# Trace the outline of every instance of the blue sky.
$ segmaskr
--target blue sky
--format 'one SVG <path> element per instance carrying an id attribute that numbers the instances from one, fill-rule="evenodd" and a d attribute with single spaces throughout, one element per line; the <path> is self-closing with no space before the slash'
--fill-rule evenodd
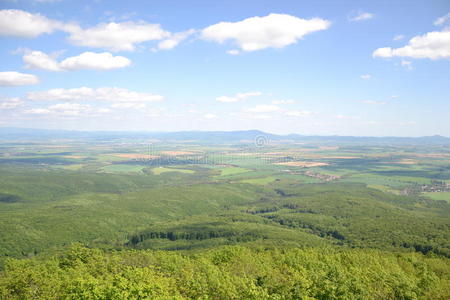
<path id="1" fill-rule="evenodd" d="M 154 0 L 150 1 L 0 0 L 0 127 L 57 128 L 85 130 L 139 130 L 162 131 L 199 130 L 235 130 L 258 129 L 275 133 L 291 133 L 328 135 L 417 136 L 438 134 L 450 136 L 450 6 L 449 0 L 367 1 L 186 1 Z"/>

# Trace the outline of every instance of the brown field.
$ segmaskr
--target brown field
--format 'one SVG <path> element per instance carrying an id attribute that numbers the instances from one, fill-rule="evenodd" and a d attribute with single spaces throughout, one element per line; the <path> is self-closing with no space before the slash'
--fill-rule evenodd
<path id="1" fill-rule="evenodd" d="M 81 159 L 86 158 L 86 156 L 74 155 L 67 155 L 62 157 L 65 157 L 63 158 L 76 159 Z"/>
<path id="2" fill-rule="evenodd" d="M 329 165 L 328 163 L 318 162 L 308 162 L 302 161 L 304 162 L 298 161 L 292 161 L 290 162 L 274 163 L 278 165 L 291 166 L 307 168 L 312 167 L 324 166 Z"/>

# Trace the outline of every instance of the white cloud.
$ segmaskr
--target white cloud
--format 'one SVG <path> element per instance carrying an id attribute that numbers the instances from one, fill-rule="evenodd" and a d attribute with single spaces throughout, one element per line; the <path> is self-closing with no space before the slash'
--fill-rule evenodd
<path id="1" fill-rule="evenodd" d="M 0 109 L 13 109 L 23 105 L 25 103 L 19 98 L 8 98 L 6 99 L 0 100 Z"/>
<path id="2" fill-rule="evenodd" d="M 375 105 L 384 105 L 388 103 L 386 102 L 381 101 L 367 100 L 361 100 L 363 101 L 359 101 L 364 104 Z"/>
<path id="3" fill-rule="evenodd" d="M 272 104 L 278 105 L 281 104 L 291 104 L 295 103 L 295 101 L 291 99 L 287 99 L 289 100 L 276 100 L 272 101 Z"/>
<path id="4" fill-rule="evenodd" d="M 280 109 L 278 106 L 274 105 L 269 105 L 263 104 L 265 105 L 258 105 L 254 107 L 245 109 L 245 111 L 249 112 L 258 113 L 265 113 L 279 111 Z"/>
<path id="5" fill-rule="evenodd" d="M 218 116 L 214 114 L 210 113 L 208 113 L 203 116 L 205 119 L 213 119 L 218 118 Z"/>
<path id="6" fill-rule="evenodd" d="M 352 13 L 350 17 L 347 19 L 351 22 L 359 22 L 369 20 L 373 18 L 374 16 L 374 14 L 366 12 L 360 11 L 359 11 L 355 13 Z"/>
<path id="7" fill-rule="evenodd" d="M 332 24 L 328 21 L 320 18 L 314 18 L 308 20 L 285 14 L 269 14 L 268 16 L 262 17 L 253 17 L 237 22 L 221 22 L 210 26 L 202 30 L 202 38 L 220 43 L 224 43 L 225 41 L 232 40 L 244 51 L 253 51 L 268 48 L 281 48 L 293 44 L 306 35 L 313 32 L 327 29 Z"/>
<path id="8" fill-rule="evenodd" d="M 39 83 L 39 80 L 37 76 L 30 74 L 21 73 L 13 71 L 8 71 L 6 72 L 0 72 L 0 86 L 14 86 L 33 85 Z"/>
<path id="9" fill-rule="evenodd" d="M 289 111 L 285 111 L 284 113 L 286 116 L 295 117 L 304 117 L 311 116 L 313 113 L 311 111 L 299 110 L 293 110 Z"/>
<path id="10" fill-rule="evenodd" d="M 144 22 L 130 22 L 117 23 L 113 22 L 107 23 L 102 23 L 90 28 L 84 29 L 77 26 L 67 29 L 70 33 L 68 40 L 72 43 L 76 45 L 97 48 L 101 48 L 108 49 L 112 51 L 134 51 L 137 44 L 148 41 L 157 40 L 161 40 L 165 38 L 170 38 L 171 34 L 161 28 L 160 24 L 152 24 Z"/>
<path id="11" fill-rule="evenodd" d="M 170 34 L 170 37 L 158 43 L 157 49 L 155 50 L 170 50 L 174 48 L 181 42 L 196 32 L 196 30 L 192 29 L 174 34 Z"/>
<path id="12" fill-rule="evenodd" d="M 432 59 L 433 60 L 446 58 L 450 58 L 450 30 L 444 30 L 442 31 L 438 31 L 430 32 L 420 36 L 413 37 L 406 46 L 399 48 L 395 48 L 385 47 L 376 49 L 373 53 L 373 57 L 380 57 L 384 58 L 397 57 L 424 58 Z"/>
<path id="13" fill-rule="evenodd" d="M 66 70 L 78 70 L 82 69 L 101 70 L 108 70 L 126 67 L 130 65 L 131 61 L 127 58 L 122 56 L 114 56 L 108 52 L 99 53 L 89 52 L 85 52 L 77 56 L 67 58 L 63 60 L 60 64 L 61 67 Z"/>
<path id="14" fill-rule="evenodd" d="M 24 58 L 22 58 L 25 64 L 25 67 L 29 69 L 38 69 L 52 71 L 60 71 L 62 70 L 60 66 L 56 60 L 52 57 L 40 51 L 27 51 L 23 57 Z"/>
<path id="15" fill-rule="evenodd" d="M 448 20 L 450 20 L 450 13 L 447 14 L 441 17 L 437 18 L 433 24 L 436 26 L 441 26 L 447 23 Z"/>
<path id="16" fill-rule="evenodd" d="M 62 23 L 47 18 L 39 14 L 33 14 L 25 11 L 12 9 L 6 9 L 4 10 L 0 10 L 0 35 L 5 36 L 12 36 L 29 38 L 33 38 L 45 33 L 49 34 L 55 30 L 61 28 Z"/>
<path id="17" fill-rule="evenodd" d="M 94 89 L 86 87 L 79 87 L 81 88 L 65 89 L 60 88 L 56 89 L 51 89 L 46 91 L 32 92 L 28 93 L 27 98 L 36 101 L 102 101 L 115 102 L 134 103 L 138 102 L 145 103 L 163 101 L 164 96 L 145 93 L 141 93 L 121 88 L 113 87 L 105 87 Z"/>
<path id="18" fill-rule="evenodd" d="M 234 102 L 238 102 L 246 99 L 250 97 L 258 96 L 262 95 L 262 93 L 258 91 L 256 91 L 254 92 L 238 93 L 234 96 L 221 96 L 216 98 L 217 101 L 222 102 L 227 102 L 229 103 Z"/>
<path id="19" fill-rule="evenodd" d="M 362 79 L 366 80 L 371 79 L 371 75 L 369 74 L 365 74 L 360 76 L 361 78 Z"/>
<path id="20" fill-rule="evenodd" d="M 65 59 L 61 62 L 57 62 L 55 57 L 39 51 L 29 51 L 25 50 L 25 54 L 22 59 L 25 63 L 25 67 L 31 69 L 38 69 L 50 71 L 77 70 L 109 70 L 126 67 L 130 65 L 131 61 L 125 57 L 121 56 L 114 56 L 108 52 L 99 53 L 89 52 L 84 52 L 77 56 L 69 57 Z"/>
<path id="21" fill-rule="evenodd" d="M 394 36 L 393 40 L 395 41 L 399 41 L 404 39 L 406 37 L 403 35 L 398 35 Z"/>
<path id="22" fill-rule="evenodd" d="M 132 22 L 134 21 L 101 23 L 89 28 L 82 28 L 78 25 L 74 23 L 66 23 L 50 19 L 42 15 L 30 13 L 22 10 L 8 9 L 10 10 L 0 10 L 0 36 L 13 36 L 33 38 L 45 33 L 49 34 L 57 30 L 63 31 L 69 33 L 68 41 L 75 45 L 96 48 L 107 49 L 111 51 L 133 51 L 138 44 L 149 41 L 159 41 L 163 40 L 158 46 L 158 50 L 165 50 L 172 49 L 189 36 L 195 32 L 193 29 L 178 33 L 173 34 L 161 28 L 160 24 L 152 24 L 144 21 Z"/>

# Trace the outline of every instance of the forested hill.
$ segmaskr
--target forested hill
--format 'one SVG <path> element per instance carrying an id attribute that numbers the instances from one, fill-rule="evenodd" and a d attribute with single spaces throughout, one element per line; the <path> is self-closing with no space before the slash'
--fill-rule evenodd
<path id="1" fill-rule="evenodd" d="M 273 142 L 300 142 L 324 144 L 378 144 L 383 145 L 387 144 L 394 145 L 450 145 L 450 138 L 437 135 L 433 136 L 413 137 L 380 137 L 358 136 L 318 136 L 295 134 L 281 135 L 269 133 L 258 130 L 230 131 L 191 131 L 169 132 L 133 131 L 88 131 L 66 130 L 33 129 L 25 128 L 5 128 L 0 128 L 0 140 L 23 140 L 62 139 L 115 140 L 121 139 L 128 140 L 144 139 L 146 140 L 151 139 L 163 141 L 178 141 L 204 143 L 254 143 L 267 144 Z M 297 131 L 301 131 L 300 127 Z"/>
<path id="2" fill-rule="evenodd" d="M 4 272 L 0 274 L 0 299 L 7 299 L 256 299 L 425 299 L 442 300 L 450 298 L 450 272 L 447 259 L 424 256 L 416 253 L 400 254 L 375 250 L 297 249 L 253 249 L 239 246 L 227 247 L 202 252 L 195 255 L 183 255 L 175 252 L 144 250 L 107 253 L 97 249 L 90 249 L 75 245 L 59 256 L 44 260 L 32 259 L 8 261 Z"/>

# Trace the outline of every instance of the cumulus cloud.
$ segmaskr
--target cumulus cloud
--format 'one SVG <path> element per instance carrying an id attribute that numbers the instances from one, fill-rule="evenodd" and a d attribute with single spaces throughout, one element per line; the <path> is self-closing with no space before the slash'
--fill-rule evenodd
<path id="1" fill-rule="evenodd" d="M 134 51 L 137 44 L 148 41 L 156 40 L 160 40 L 171 37 L 170 32 L 163 30 L 159 24 L 152 24 L 145 22 L 135 22 L 129 21 L 120 23 L 113 22 L 107 23 L 102 23 L 90 28 L 82 29 L 81 27 L 75 26 L 67 30 L 70 34 L 68 40 L 75 45 L 96 48 L 108 49 L 111 51 Z"/>
<path id="2" fill-rule="evenodd" d="M 399 41 L 404 39 L 406 37 L 403 35 L 398 35 L 394 36 L 393 40 L 395 41 Z"/>
<path id="3" fill-rule="evenodd" d="M 332 24 L 328 21 L 320 18 L 304 19 L 285 14 L 269 14 L 268 16 L 262 17 L 251 17 L 238 22 L 221 22 L 210 26 L 202 30 L 201 35 L 203 39 L 209 40 L 220 43 L 230 40 L 234 41 L 243 51 L 254 51 L 269 48 L 281 48 L 295 43 L 306 35 L 313 32 L 327 29 Z"/>
<path id="4" fill-rule="evenodd" d="M 109 70 L 126 67 L 130 65 L 131 61 L 125 57 L 121 56 L 114 56 L 108 52 L 99 53 L 89 52 L 84 52 L 77 56 L 69 57 L 60 62 L 57 62 L 56 58 L 40 51 L 25 51 L 25 55 L 22 57 L 26 68 L 33 69 L 38 69 L 50 71 L 77 70 Z"/>
<path id="5" fill-rule="evenodd" d="M 441 17 L 437 18 L 433 24 L 436 26 L 441 26 L 446 24 L 450 19 L 450 13 L 447 13 L 447 14 Z"/>
<path id="6" fill-rule="evenodd" d="M 22 58 L 25 64 L 25 67 L 29 69 L 38 69 L 52 71 L 60 71 L 62 70 L 59 64 L 55 59 L 47 54 L 40 51 L 27 51 L 23 57 Z"/>
<path id="7" fill-rule="evenodd" d="M 35 14 L 20 10 L 10 9 L 0 10 L 0 36 L 12 36 L 34 38 L 45 33 L 49 34 L 57 30 L 63 31 L 69 33 L 68 41 L 75 45 L 96 48 L 107 49 L 111 51 L 131 51 L 135 50 L 138 44 L 149 41 L 161 41 L 158 46 L 158 50 L 165 50 L 172 49 L 189 36 L 195 32 L 193 29 L 178 33 L 173 34 L 161 28 L 161 24 L 152 24 L 144 21 L 132 22 L 134 21 L 101 23 L 89 28 L 84 28 L 74 23 L 66 23 L 51 19 L 39 14 Z"/>
<path id="8" fill-rule="evenodd" d="M 384 47 L 376 49 L 373 53 L 373 57 L 389 58 L 394 57 L 426 58 L 434 60 L 441 59 L 450 58 L 450 30 L 445 29 L 442 31 L 433 31 L 420 36 L 413 37 L 406 46 L 399 48 Z"/>
<path id="9" fill-rule="evenodd" d="M 101 70 L 108 70 L 127 67 L 132 63 L 128 58 L 121 56 L 114 56 L 108 52 L 99 53 L 89 52 L 85 52 L 77 56 L 67 58 L 63 60 L 60 64 L 61 68 L 68 70 L 78 70 L 82 69 Z"/>
<path id="10" fill-rule="evenodd" d="M 11 36 L 29 38 L 33 38 L 38 36 L 42 34 L 48 34 L 62 27 L 62 23 L 60 22 L 49 19 L 46 17 L 39 14 L 33 14 L 25 11 L 13 9 L 6 9 L 4 10 L 0 10 L 0 35 L 5 36 Z"/>
<path id="11" fill-rule="evenodd" d="M 8 98 L 0 100 L 0 109 L 13 109 L 21 106 L 25 103 L 19 98 L 15 97 L 16 98 Z"/>
<path id="12" fill-rule="evenodd" d="M 147 93 L 141 93 L 121 88 L 113 87 L 105 87 L 94 89 L 86 87 L 79 87 L 81 88 L 65 89 L 61 88 L 35 92 L 31 92 L 26 95 L 28 99 L 36 101 L 100 101 L 132 103 L 136 103 L 138 102 L 145 103 L 163 101 L 164 97 L 160 95 L 156 95 Z"/>
<path id="13" fill-rule="evenodd" d="M 369 74 L 364 74 L 360 76 L 360 78 L 366 80 L 371 79 L 371 75 Z"/>
<path id="14" fill-rule="evenodd" d="M 262 93 L 258 91 L 254 91 L 256 92 L 252 92 L 238 93 L 234 96 L 221 96 L 216 98 L 217 101 L 222 102 L 232 103 L 233 102 L 238 102 L 246 99 L 250 97 L 258 96 L 262 95 Z"/>
<path id="15" fill-rule="evenodd" d="M 360 11 L 355 12 L 351 13 L 348 19 L 351 22 L 359 22 L 369 20 L 373 18 L 374 16 L 374 14 L 366 12 Z"/>
<path id="16" fill-rule="evenodd" d="M 265 113 L 279 111 L 280 109 L 278 106 L 274 105 L 269 105 L 266 104 L 262 105 L 258 105 L 254 107 L 245 109 L 246 112 L 259 113 Z"/>
<path id="17" fill-rule="evenodd" d="M 170 34 L 170 37 L 159 42 L 156 50 L 170 50 L 176 47 L 181 42 L 196 32 L 196 30 L 192 29 L 174 34 Z"/>
<path id="18" fill-rule="evenodd" d="M 39 80 L 37 76 L 30 74 L 21 73 L 13 71 L 8 71 L 6 72 L 0 72 L 0 86 L 14 86 L 33 85 L 39 83 Z"/>

